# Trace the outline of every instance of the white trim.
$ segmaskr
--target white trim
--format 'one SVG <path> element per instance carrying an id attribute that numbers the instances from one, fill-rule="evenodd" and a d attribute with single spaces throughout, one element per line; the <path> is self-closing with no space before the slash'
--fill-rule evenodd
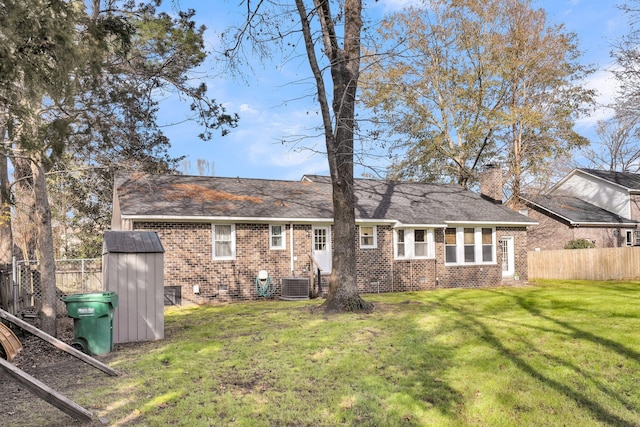
<path id="1" fill-rule="evenodd" d="M 215 223 L 247 223 L 251 224 L 262 223 L 268 224 L 281 222 L 295 224 L 324 224 L 333 225 L 333 220 L 325 218 L 285 218 L 263 217 L 240 217 L 200 216 L 156 215 L 121 215 L 121 220 L 142 221 L 190 222 Z M 493 227 L 504 227 L 515 226 L 522 227 L 538 225 L 537 221 L 525 222 L 507 222 L 485 221 L 445 221 L 444 223 L 430 224 L 406 224 L 396 220 L 392 220 L 378 219 L 374 220 L 368 219 L 356 219 L 355 224 L 392 224 L 394 228 L 443 228 L 452 226 L 471 225 Z"/>
<path id="2" fill-rule="evenodd" d="M 426 227 L 403 227 L 394 229 L 393 238 L 393 251 L 395 260 L 427 259 L 435 259 L 435 247 L 434 228 Z M 427 256 L 415 256 L 415 230 L 426 230 L 426 236 Z M 404 244 L 405 252 L 404 256 L 398 256 L 398 230 L 404 230 Z"/>
<path id="3" fill-rule="evenodd" d="M 281 222 L 285 223 L 304 224 L 314 223 L 323 224 L 333 224 L 332 220 L 325 218 L 285 218 L 263 217 L 240 217 L 200 216 L 187 216 L 165 215 L 122 215 L 121 219 L 126 219 L 138 221 L 156 221 L 179 222 L 227 223 L 247 223 L 251 224 L 262 223 L 277 223 Z"/>
<path id="4" fill-rule="evenodd" d="M 358 227 L 358 236 L 359 248 L 364 249 L 373 249 L 377 248 L 377 225 L 359 224 Z M 372 229 L 372 233 L 373 243 L 370 245 L 363 245 L 362 242 L 363 235 L 362 232 L 362 228 L 365 227 L 371 227 Z"/>
<path id="5" fill-rule="evenodd" d="M 446 228 L 447 224 L 445 223 L 431 224 L 413 224 L 415 223 L 407 224 L 403 223 L 399 221 L 396 221 L 396 223 L 393 228 L 423 228 L 421 229 L 428 228 Z"/>
<path id="6" fill-rule="evenodd" d="M 312 255 L 322 271 L 329 274 L 332 270 L 332 225 L 313 225 L 311 231 L 311 247 Z M 315 234 L 315 230 L 325 230 L 325 248 L 322 250 L 316 250 L 315 245 L 316 245 Z"/>
<path id="7" fill-rule="evenodd" d="M 445 266 L 463 266 L 486 265 L 493 265 L 497 264 L 496 231 L 495 227 L 488 226 L 484 226 L 477 227 L 467 223 L 467 227 L 463 226 L 455 227 L 456 233 L 456 262 L 446 262 L 446 239 L 445 237 L 444 254 Z M 465 262 L 465 254 L 464 231 L 465 228 L 474 228 L 474 262 Z M 492 231 L 492 261 L 483 261 L 483 255 L 482 232 L 482 228 L 490 228 Z"/>
<path id="8" fill-rule="evenodd" d="M 466 226 L 481 227 L 514 227 L 512 226 L 522 227 L 538 225 L 539 224 L 537 221 L 525 222 L 506 222 L 484 221 L 446 221 L 446 227 L 462 227 Z"/>
<path id="9" fill-rule="evenodd" d="M 286 224 L 269 224 L 268 228 L 269 240 L 269 250 L 286 250 Z M 273 244 L 273 237 L 277 237 L 272 233 L 272 227 L 281 227 L 281 233 L 279 237 L 281 237 L 281 245 L 275 246 Z"/>
<path id="10" fill-rule="evenodd" d="M 370 225 L 377 224 L 383 225 L 388 224 L 395 224 L 399 222 L 397 220 L 387 219 L 356 219 L 355 222 L 357 224 L 372 224 Z"/>
<path id="11" fill-rule="evenodd" d="M 502 250 L 502 245 L 500 244 L 501 240 L 505 242 L 507 255 L 506 261 L 503 255 L 501 270 L 502 268 L 502 277 L 513 277 L 515 274 L 515 255 L 514 242 L 515 240 L 513 236 L 502 236 L 498 241 L 499 250 L 503 251 Z M 504 267 L 505 261 L 507 265 L 507 269 L 505 271 Z"/>
<path id="12" fill-rule="evenodd" d="M 294 252 L 294 225 L 290 224 L 289 228 L 290 240 L 290 270 L 293 277 L 294 273 L 294 269 L 295 265 L 294 263 L 295 259 Z"/>

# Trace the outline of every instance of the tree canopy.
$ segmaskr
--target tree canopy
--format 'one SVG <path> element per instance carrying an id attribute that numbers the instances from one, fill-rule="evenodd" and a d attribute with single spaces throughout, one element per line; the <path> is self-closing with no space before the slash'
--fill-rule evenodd
<path id="1" fill-rule="evenodd" d="M 449 0 L 433 0 L 423 7 L 412 7 L 388 17 L 379 30 L 380 42 L 368 58 L 363 78 L 364 103 L 373 109 L 374 120 L 383 134 L 390 139 L 397 156 L 390 174 L 401 178 L 456 183 L 469 188 L 475 181 L 478 169 L 485 163 L 499 163 L 507 165 L 510 193 L 518 194 L 526 173 L 540 172 L 551 157 L 588 142 L 573 131 L 574 120 L 591 104 L 594 93 L 582 87 L 583 80 L 592 70 L 581 65 L 574 35 L 565 31 L 563 26 L 548 26 L 543 10 L 533 10 L 529 0 L 466 0 L 453 2 Z"/>
<path id="2" fill-rule="evenodd" d="M 203 39 L 204 27 L 197 27 L 193 19 L 195 11 L 177 12 L 175 17 L 157 10 L 160 3 L 136 4 L 131 1 L 107 1 L 103 9 L 99 0 L 92 1 L 90 12 L 83 1 L 8 1 L 0 9 L 0 37 L 5 41 L 0 48 L 0 120 L 3 142 L 1 155 L 0 194 L 4 212 L 10 212 L 10 186 L 14 187 L 13 195 L 27 195 L 17 206 L 30 206 L 34 214 L 28 218 L 36 223 L 35 254 L 40 262 L 43 296 L 42 307 L 43 329 L 55 335 L 55 277 L 53 260 L 54 248 L 48 189 L 70 196 L 63 201 L 56 197 L 54 205 L 58 222 L 74 221 L 72 227 L 78 236 L 83 228 L 90 237 L 100 234 L 107 224 L 105 207 L 110 203 L 113 173 L 120 168 L 160 172 L 173 171 L 180 159 L 168 156 L 169 143 L 157 123 L 158 99 L 171 90 L 190 101 L 195 120 L 203 127 L 202 139 L 210 139 L 217 128 L 224 134 L 236 123 L 238 117 L 226 113 L 216 101 L 208 97 L 206 84 L 192 84 L 190 71 L 201 64 L 206 56 Z M 9 183 L 7 163 L 9 158 L 14 168 L 15 183 Z M 45 174 L 58 177 L 47 187 Z M 3 259 L 13 249 L 3 246 Z M 2 231 L 11 230 L 4 221 Z"/>

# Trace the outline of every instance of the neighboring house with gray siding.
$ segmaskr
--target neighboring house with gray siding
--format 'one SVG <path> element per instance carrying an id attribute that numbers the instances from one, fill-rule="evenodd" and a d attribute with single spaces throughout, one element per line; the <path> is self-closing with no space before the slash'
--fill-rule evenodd
<path id="1" fill-rule="evenodd" d="M 266 270 L 277 287 L 283 279 L 309 276 L 319 265 L 324 285 L 331 270 L 333 209 L 331 184 L 327 177 L 305 176 L 301 181 L 293 181 L 172 175 L 132 175 L 115 180 L 112 230 L 157 231 L 165 251 L 165 285 L 182 287 L 182 301 L 203 302 L 257 299 L 255 281 L 260 270 Z M 385 292 L 457 287 L 481 287 L 497 285 L 518 276 L 522 281 L 527 279 L 527 228 L 536 221 L 458 186 L 360 179 L 355 179 L 357 236 L 357 283 L 361 292 Z"/>
<path id="2" fill-rule="evenodd" d="M 562 249 L 572 239 L 586 239 L 592 241 L 596 247 L 615 247 L 640 245 L 640 235 L 637 230 L 640 219 L 640 174 L 580 168 L 575 169 L 543 195 L 522 195 L 521 200 L 526 206 L 528 216 L 539 223 L 528 230 L 529 250 L 545 250 Z"/>

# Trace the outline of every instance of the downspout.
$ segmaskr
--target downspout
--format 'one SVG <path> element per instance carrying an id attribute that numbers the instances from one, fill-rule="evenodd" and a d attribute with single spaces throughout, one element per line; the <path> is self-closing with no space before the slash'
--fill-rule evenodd
<path id="1" fill-rule="evenodd" d="M 295 276 L 294 271 L 294 241 L 293 236 L 294 238 L 293 227 L 293 223 L 291 223 L 290 226 L 290 264 L 291 276 L 293 277 Z"/>
<path id="2" fill-rule="evenodd" d="M 394 292 L 394 288 L 395 270 L 395 256 L 391 264 L 391 292 Z"/>
<path id="3" fill-rule="evenodd" d="M 410 291 L 413 291 L 413 270 L 412 259 L 410 259 Z"/>

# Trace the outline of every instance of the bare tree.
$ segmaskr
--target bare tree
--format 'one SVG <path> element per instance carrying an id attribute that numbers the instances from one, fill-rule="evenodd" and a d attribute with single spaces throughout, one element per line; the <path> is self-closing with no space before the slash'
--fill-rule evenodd
<path id="1" fill-rule="evenodd" d="M 266 42 L 283 43 L 287 35 L 302 33 L 306 55 L 315 81 L 315 94 L 320 110 L 333 191 L 334 226 L 333 232 L 334 247 L 328 297 L 323 305 L 326 311 L 352 311 L 369 310 L 373 307 L 359 296 L 356 280 L 356 240 L 354 182 L 354 152 L 355 108 L 361 57 L 362 0 L 333 1 L 329 0 L 295 0 L 295 10 L 267 0 L 255 2 L 246 0 L 241 3 L 246 9 L 246 20 L 233 35 L 230 49 L 225 52 L 228 57 L 236 59 L 244 41 L 250 42 L 254 48 L 263 51 Z M 298 26 L 289 25 L 294 20 Z M 328 79 L 325 75 L 326 70 L 330 75 Z"/>
<path id="2" fill-rule="evenodd" d="M 584 150 L 584 155 L 589 162 L 591 167 L 613 171 L 630 172 L 636 173 L 640 172 L 640 146 L 638 137 L 640 132 L 639 123 L 640 117 L 633 114 L 626 114 L 623 112 L 618 112 L 614 117 L 604 120 L 600 120 L 597 124 L 596 133 L 600 141 L 591 144 L 588 148 Z"/>

